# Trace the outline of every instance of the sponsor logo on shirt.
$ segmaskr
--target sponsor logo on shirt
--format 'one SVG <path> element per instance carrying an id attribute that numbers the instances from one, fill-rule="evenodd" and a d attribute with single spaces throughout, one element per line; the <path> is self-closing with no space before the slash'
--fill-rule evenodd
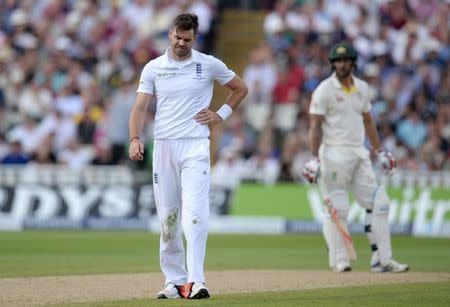
<path id="1" fill-rule="evenodd" d="M 340 103 L 344 102 L 344 98 L 340 96 L 336 95 L 336 99 L 338 103 Z"/>
<path id="2" fill-rule="evenodd" d="M 176 76 L 176 72 L 159 72 L 161 73 L 156 73 L 156 77 L 158 78 L 165 79 L 171 78 Z"/>
<path id="3" fill-rule="evenodd" d="M 158 184 L 158 174 L 156 173 L 154 173 L 154 183 L 157 184 Z"/>

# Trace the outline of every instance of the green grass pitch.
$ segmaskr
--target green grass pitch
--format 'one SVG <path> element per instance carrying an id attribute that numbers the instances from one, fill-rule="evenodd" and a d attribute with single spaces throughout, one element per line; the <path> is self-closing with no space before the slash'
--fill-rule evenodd
<path id="1" fill-rule="evenodd" d="M 125 306 L 129 307 L 150 306 L 256 306 L 276 306 L 283 307 L 287 306 L 316 307 L 356 306 L 373 307 L 387 306 L 391 307 L 402 306 L 422 306 L 445 307 L 449 306 L 450 297 L 448 291 L 450 283 L 426 283 L 387 285 L 379 285 L 368 287 L 352 287 L 296 291 L 274 292 L 254 294 L 240 294 L 216 296 L 200 302 L 196 301 L 183 300 L 169 301 L 159 301 L 147 299 L 143 299 L 130 301 L 121 301 L 107 302 L 95 304 L 98 307 L 118 307 Z M 63 307 L 81 307 L 94 306 L 91 304 L 68 304 Z"/>
<path id="2" fill-rule="evenodd" d="M 159 272 L 158 249 L 159 235 L 142 232 L 41 231 L 27 231 L 23 232 L 0 232 L 0 278 L 13 277 L 126 272 Z M 321 234 L 311 235 L 209 235 L 206 265 L 206 270 L 257 269 L 292 269 L 327 270 L 327 262 L 325 245 Z M 214 296 L 202 305 L 227 306 L 332 306 L 362 305 L 369 306 L 405 306 L 414 304 L 421 306 L 448 306 L 450 301 L 450 281 L 441 283 L 403 284 L 398 285 L 293 291 L 285 292 Z M 450 239 L 418 238 L 396 236 L 392 238 L 395 258 L 410 264 L 414 272 L 450 272 Z M 365 236 L 355 236 L 354 241 L 359 257 L 352 267 L 357 271 L 367 271 L 370 255 L 370 250 Z M 148 306 L 157 302 L 149 299 L 103 303 L 94 306 Z M 166 306 L 192 304 L 193 302 L 162 302 Z M 72 306 L 88 306 L 76 304 Z"/>

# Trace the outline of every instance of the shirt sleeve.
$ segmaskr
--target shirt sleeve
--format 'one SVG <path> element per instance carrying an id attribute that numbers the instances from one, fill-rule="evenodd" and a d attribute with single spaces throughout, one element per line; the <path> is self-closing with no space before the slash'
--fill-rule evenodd
<path id="1" fill-rule="evenodd" d="M 369 91 L 369 87 L 367 85 L 366 88 L 364 98 L 363 112 L 365 113 L 370 111 L 372 107 L 371 101 L 369 95 L 368 96 Z"/>
<path id="2" fill-rule="evenodd" d="M 309 110 L 309 114 L 326 115 L 327 101 L 326 93 L 321 89 L 323 88 L 319 86 L 313 93 L 311 99 Z"/>
<path id="3" fill-rule="evenodd" d="M 218 59 L 214 57 L 211 57 L 212 61 L 211 62 L 211 69 L 213 78 L 217 81 L 222 85 L 226 84 L 227 83 L 233 79 L 235 75 L 235 73 L 226 66 L 223 62 Z"/>
<path id="4" fill-rule="evenodd" d="M 143 69 L 141 75 L 138 87 L 137 92 L 145 93 L 153 95 L 154 91 L 154 75 L 149 64 L 147 64 Z"/>

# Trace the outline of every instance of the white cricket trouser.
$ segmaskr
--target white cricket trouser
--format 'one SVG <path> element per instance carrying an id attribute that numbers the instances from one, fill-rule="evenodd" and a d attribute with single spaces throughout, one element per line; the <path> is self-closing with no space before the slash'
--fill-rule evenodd
<path id="1" fill-rule="evenodd" d="M 324 198 L 331 192 L 338 190 L 350 191 L 358 203 L 366 209 L 372 209 L 374 193 L 377 189 L 378 185 L 370 158 L 370 153 L 365 147 L 361 146 L 356 147 L 329 145 L 322 144 L 319 151 L 319 157 L 321 164 L 321 176 L 319 182 L 320 188 Z"/>
<path id="2" fill-rule="evenodd" d="M 338 213 L 338 217 L 346 224 L 349 209 L 348 192 L 352 192 L 353 196 L 360 205 L 367 209 L 372 210 L 375 192 L 378 186 L 370 158 L 370 154 L 368 150 L 362 146 L 357 147 L 328 145 L 322 144 L 319 151 L 319 156 L 321 163 L 321 173 L 319 184 L 323 198 L 329 198 L 332 202 Z M 323 227 L 323 231 L 328 248 L 330 267 L 334 267 L 338 264 L 350 265 L 350 260 L 345 247 L 343 239 L 338 233 L 337 227 L 331 220 L 329 213 L 325 210 Z M 369 236 L 372 245 L 377 243 Z M 333 200 L 334 195 L 341 195 Z M 342 193 L 348 197 L 342 197 Z"/>
<path id="3" fill-rule="evenodd" d="M 204 264 L 208 227 L 209 207 L 210 165 L 209 138 L 195 139 L 155 140 L 153 156 L 153 183 L 156 208 L 161 225 L 160 248 L 160 261 L 161 269 L 166 279 L 166 284 L 170 282 L 180 285 L 189 282 L 205 282 L 204 273 Z M 187 256 L 185 261 L 185 252 L 182 237 L 182 224 L 187 246 Z M 187 272 L 185 264 L 187 262 Z"/>

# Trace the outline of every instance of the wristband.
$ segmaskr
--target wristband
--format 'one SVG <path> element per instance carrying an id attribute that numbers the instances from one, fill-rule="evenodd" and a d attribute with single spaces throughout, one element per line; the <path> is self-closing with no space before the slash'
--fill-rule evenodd
<path id="1" fill-rule="evenodd" d="M 223 104 L 220 109 L 216 112 L 222 119 L 222 121 L 224 121 L 233 113 L 233 109 L 227 104 Z"/>

